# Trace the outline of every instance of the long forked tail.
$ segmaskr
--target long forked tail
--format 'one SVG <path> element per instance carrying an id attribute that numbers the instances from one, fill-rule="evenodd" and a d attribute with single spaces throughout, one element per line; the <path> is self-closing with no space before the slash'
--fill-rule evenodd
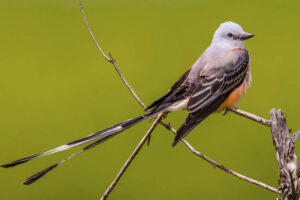
<path id="1" fill-rule="evenodd" d="M 144 120 L 148 118 L 157 114 L 156 112 L 151 112 L 151 111 L 139 117 L 138 117 L 124 121 L 120 123 L 106 129 L 105 129 L 93 134 L 91 134 L 85 137 L 68 143 L 42 153 L 37 154 L 32 156 L 26 157 L 1 166 L 2 167 L 6 168 L 13 167 L 17 165 L 21 164 L 36 158 L 66 150 L 74 147 L 94 141 L 96 141 L 95 142 L 85 147 L 80 151 L 59 162 L 40 172 L 27 179 L 27 180 L 24 184 L 28 185 L 34 182 L 43 176 L 48 172 L 55 168 L 59 165 L 63 163 L 73 157 L 89 149 L 90 149 L 99 144 L 114 136 L 123 131 Z"/>
<path id="2" fill-rule="evenodd" d="M 87 150 L 92 148 L 99 144 L 100 144 L 105 141 L 116 135 L 117 134 L 111 134 L 111 135 L 98 140 L 89 145 L 85 147 L 81 150 L 76 153 L 75 153 L 71 155 L 65 159 L 60 161 L 53 165 L 37 173 L 26 179 L 26 182 L 24 182 L 25 185 L 29 185 L 38 180 L 46 174 L 57 167 L 58 166 L 62 164 L 68 160 L 86 151 Z"/>

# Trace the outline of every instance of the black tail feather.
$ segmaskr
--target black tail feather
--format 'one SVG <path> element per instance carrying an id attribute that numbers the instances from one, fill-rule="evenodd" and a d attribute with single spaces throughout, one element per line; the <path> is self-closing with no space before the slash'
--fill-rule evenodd
<path id="1" fill-rule="evenodd" d="M 31 156 L 21 159 L 14 161 L 8 164 L 3 165 L 0 167 L 8 168 L 13 167 L 20 164 L 24 163 L 35 158 L 39 156 L 41 154 L 36 154 L 38 155 Z"/>
<path id="2" fill-rule="evenodd" d="M 104 142 L 109 139 L 118 134 L 113 134 L 115 135 L 110 135 L 106 137 L 96 141 L 88 145 L 81 150 L 85 151 L 88 150 L 102 143 L 103 142 Z"/>
<path id="3" fill-rule="evenodd" d="M 36 158 L 51 154 L 66 150 L 71 148 L 91 142 L 93 142 L 88 145 L 78 152 L 71 155 L 65 159 L 41 171 L 26 179 L 24 183 L 25 185 L 29 185 L 35 182 L 54 169 L 63 163 L 72 158 L 90 149 L 120 133 L 132 126 L 143 120 L 156 114 L 159 111 L 151 111 L 138 117 L 124 121 L 113 126 L 98 132 L 77 140 L 42 153 L 37 154 L 33 156 L 26 157 L 1 166 L 5 168 L 13 167 L 20 164 L 24 163 L 35 158 Z"/>
<path id="4" fill-rule="evenodd" d="M 41 171 L 26 179 L 28 181 L 24 182 L 24 185 L 29 185 L 33 183 L 38 180 L 52 170 L 56 168 L 59 164 L 60 163 L 56 163 L 56 164 L 49 167 L 48 168 Z"/>
<path id="5" fill-rule="evenodd" d="M 95 133 L 68 143 L 64 145 L 62 145 L 58 147 L 45 152 L 24 158 L 11 162 L 12 163 L 2 165 L 1 167 L 8 168 L 24 163 L 35 158 L 36 158 L 51 154 L 66 150 L 77 146 L 80 145 L 97 140 L 101 141 L 102 138 L 109 138 L 110 134 L 115 135 L 115 134 L 123 131 L 141 121 L 151 116 L 156 113 L 150 111 L 150 112 L 136 118 L 130 119 L 117 124 L 108 128 Z M 95 143 L 91 144 L 92 145 Z"/>
<path id="6" fill-rule="evenodd" d="M 76 153 L 75 153 L 63 160 L 41 171 L 26 179 L 28 181 L 24 182 L 25 185 L 29 185 L 33 183 L 41 178 L 46 174 L 54 169 L 58 166 L 70 159 L 94 147 L 111 138 L 116 135 L 118 134 L 116 133 L 117 134 L 110 135 L 104 138 L 100 139 L 85 147 L 80 151 Z"/>

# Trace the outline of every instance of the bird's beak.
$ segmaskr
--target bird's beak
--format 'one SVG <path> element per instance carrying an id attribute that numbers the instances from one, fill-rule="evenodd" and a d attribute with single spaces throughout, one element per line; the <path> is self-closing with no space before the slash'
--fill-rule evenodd
<path id="1" fill-rule="evenodd" d="M 240 35 L 239 38 L 241 40 L 246 40 L 250 38 L 254 37 L 254 34 L 248 33 L 244 33 Z"/>

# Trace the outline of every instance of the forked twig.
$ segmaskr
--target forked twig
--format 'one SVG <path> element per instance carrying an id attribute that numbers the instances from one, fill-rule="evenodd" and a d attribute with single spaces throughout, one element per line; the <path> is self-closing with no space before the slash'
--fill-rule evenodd
<path id="1" fill-rule="evenodd" d="M 119 67 L 117 65 L 115 59 L 111 56 L 113 55 L 109 54 L 109 57 L 104 53 L 97 41 L 88 23 L 85 13 L 83 9 L 83 7 L 80 0 L 78 0 L 78 5 L 79 3 L 80 8 L 84 21 L 85 24 L 96 46 L 101 54 L 108 62 L 112 63 L 115 69 L 122 80 L 131 93 L 138 102 L 143 108 L 146 108 L 145 104 L 143 103 L 134 91 L 132 87 L 130 85 L 126 79 L 122 74 L 120 71 Z"/>
<path id="2" fill-rule="evenodd" d="M 155 120 L 150 128 L 139 143 L 131 155 L 124 164 L 115 178 L 111 184 L 107 189 L 101 198 L 103 200 L 107 198 L 110 193 L 114 188 L 128 167 L 140 150 L 145 143 L 147 139 L 158 123 L 159 123 L 172 132 L 176 135 L 176 130 L 169 125 L 161 121 L 162 115 L 161 113 Z M 225 167 L 201 153 L 194 149 L 186 140 L 182 139 L 181 141 L 195 154 L 211 164 L 226 172 L 227 172 L 241 179 L 251 183 L 255 184 L 275 193 L 282 194 L 278 190 L 274 188 L 259 181 L 250 178 Z M 116 63 L 115 59 L 110 55 L 109 57 L 104 53 L 94 36 L 89 25 L 86 17 L 80 0 L 78 0 L 81 12 L 86 26 L 96 46 L 102 55 L 108 62 L 112 63 L 115 69 L 126 86 L 133 96 L 143 108 L 146 108 L 145 104 L 139 98 L 127 81 L 125 77 L 124 77 Z M 235 108 L 230 110 L 239 115 L 247 118 L 267 126 L 270 126 L 270 121 L 247 112 L 239 109 Z"/>

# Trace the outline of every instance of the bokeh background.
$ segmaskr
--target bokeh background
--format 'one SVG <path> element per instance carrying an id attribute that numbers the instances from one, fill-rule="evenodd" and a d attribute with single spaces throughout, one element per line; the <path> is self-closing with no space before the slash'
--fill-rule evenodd
<path id="1" fill-rule="evenodd" d="M 76 0 L 0 0 L 0 9 L 0 160 L 1 164 L 26 156 L 41 152 L 102 129 L 126 119 L 141 115 L 143 111 L 121 81 L 112 66 L 100 56 L 86 29 Z M 299 101 L 300 97 L 299 90 L 300 2 L 296 0 L 287 1 L 279 0 L 249 0 L 245 1 L 231 0 L 226 1 L 212 0 L 126 0 L 82 0 L 90 24 L 96 37 L 106 52 L 110 52 L 116 58 L 121 70 L 142 100 L 148 105 L 164 94 L 175 80 L 190 67 L 210 43 L 213 33 L 221 22 L 231 20 L 242 25 L 244 30 L 256 34 L 255 38 L 247 41 L 246 46 L 252 56 L 252 86 L 239 104 L 240 108 L 267 118 L 269 110 L 274 107 L 283 109 L 287 116 L 288 125 L 295 131 L 300 129 L 299 120 L 300 112 Z M 194 155 L 182 144 L 172 148 L 173 135 L 159 125 L 153 134 L 150 146 L 143 148 L 113 192 L 110 199 L 170 199 L 174 200 L 191 199 L 228 199 L 232 200 L 245 199 L 274 199 L 276 195 L 266 190 L 238 179 L 213 167 Z M 105 143 L 69 161 L 31 186 L 23 186 L 25 178 L 79 150 L 79 148 L 42 158 L 11 169 L 0 169 L 0 199 L 7 200 L 22 199 L 26 200 L 99 199 L 118 171 L 150 125 L 148 121 L 140 124 Z M 273 186 L 277 188 L 278 176 L 278 167 L 269 129 L 261 125 L 231 113 L 225 116 L 218 113 L 208 118 L 190 134 L 186 138 L 195 148 L 228 167 Z M 170 121 L 172 126 L 179 128 L 187 113 L 183 111 L 169 116 L 165 121 Z"/>

